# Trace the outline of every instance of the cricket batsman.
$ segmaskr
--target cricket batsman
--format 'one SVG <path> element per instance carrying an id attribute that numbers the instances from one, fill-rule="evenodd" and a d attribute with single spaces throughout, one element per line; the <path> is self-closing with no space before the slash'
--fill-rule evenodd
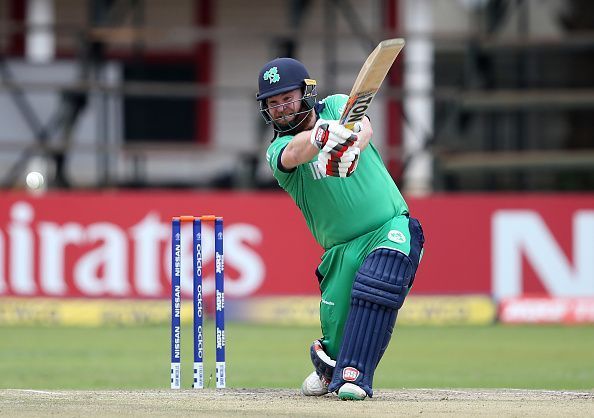
<path id="1" fill-rule="evenodd" d="M 350 130 L 339 124 L 338 120 L 348 99 L 347 95 L 335 94 L 318 101 L 316 85 L 301 62 L 290 58 L 277 58 L 264 65 L 259 74 L 257 99 L 262 116 L 274 128 L 274 136 L 265 156 L 277 182 L 293 199 L 301 211 L 311 232 L 324 251 L 316 273 L 321 293 L 320 314 L 322 336 L 309 347 L 314 370 L 302 383 L 302 393 L 307 396 L 319 396 L 336 392 L 341 399 L 360 400 L 373 396 L 373 377 L 377 366 L 390 341 L 397 315 L 412 285 L 423 251 L 424 237 L 420 222 L 409 215 L 408 207 L 372 142 L 372 124 L 366 116 Z"/>

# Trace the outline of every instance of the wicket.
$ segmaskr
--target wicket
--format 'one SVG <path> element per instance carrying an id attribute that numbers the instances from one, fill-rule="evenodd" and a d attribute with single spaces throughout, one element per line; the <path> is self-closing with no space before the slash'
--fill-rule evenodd
<path id="1" fill-rule="evenodd" d="M 223 218 L 212 215 L 196 216 L 181 216 L 172 218 L 172 261 L 171 324 L 171 389 L 180 389 L 181 385 L 181 226 L 183 222 L 192 222 L 193 228 L 193 328 L 194 358 L 193 369 L 194 373 L 193 388 L 204 388 L 203 349 L 203 328 L 202 241 L 202 221 L 214 221 L 215 237 L 215 300 L 216 306 L 215 317 L 216 339 L 216 388 L 226 388 L 225 354 L 224 307 L 224 268 L 223 245 Z"/>

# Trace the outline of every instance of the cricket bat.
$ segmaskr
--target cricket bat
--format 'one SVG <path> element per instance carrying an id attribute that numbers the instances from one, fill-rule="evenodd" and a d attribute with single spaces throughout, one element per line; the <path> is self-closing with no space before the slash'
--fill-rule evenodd
<path id="1" fill-rule="evenodd" d="M 386 76 L 393 63 L 405 44 L 404 39 L 398 38 L 381 41 L 374 50 L 368 57 L 362 67 L 356 79 L 351 91 L 347 102 L 339 120 L 341 125 L 343 125 L 349 129 L 353 129 L 355 123 L 361 120 L 365 115 L 368 108 Z"/>

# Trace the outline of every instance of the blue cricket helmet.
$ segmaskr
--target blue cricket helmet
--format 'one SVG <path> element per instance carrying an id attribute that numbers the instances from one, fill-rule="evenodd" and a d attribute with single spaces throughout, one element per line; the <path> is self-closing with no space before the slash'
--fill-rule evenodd
<path id="1" fill-rule="evenodd" d="M 259 78 L 258 82 L 259 90 L 256 99 L 260 101 L 264 100 L 272 96 L 293 90 L 297 88 L 301 88 L 305 87 L 305 80 L 310 78 L 307 70 L 303 64 L 297 60 L 290 58 L 277 58 L 264 65 L 259 74 Z"/>
<path id="2" fill-rule="evenodd" d="M 272 124 L 275 132 L 275 139 L 278 133 L 287 133 L 298 128 L 306 119 L 307 115 L 315 106 L 317 95 L 316 81 L 309 78 L 309 73 L 303 64 L 297 60 L 290 58 L 277 58 L 264 65 L 259 74 L 258 84 L 259 88 L 256 98 L 259 103 L 261 114 L 267 124 Z M 274 120 L 269 110 L 266 99 L 273 96 L 296 89 L 301 89 L 302 93 L 300 110 L 293 114 L 296 118 L 294 123 L 283 123 L 284 115 Z"/>

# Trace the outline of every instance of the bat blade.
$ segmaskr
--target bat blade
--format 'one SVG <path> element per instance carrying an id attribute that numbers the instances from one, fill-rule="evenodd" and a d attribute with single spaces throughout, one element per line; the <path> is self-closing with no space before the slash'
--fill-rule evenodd
<path id="1" fill-rule="evenodd" d="M 397 38 L 381 41 L 374 50 L 368 57 L 362 67 L 356 79 L 340 119 L 340 123 L 351 130 L 355 123 L 362 119 L 386 76 L 393 63 L 405 44 L 404 39 Z"/>

